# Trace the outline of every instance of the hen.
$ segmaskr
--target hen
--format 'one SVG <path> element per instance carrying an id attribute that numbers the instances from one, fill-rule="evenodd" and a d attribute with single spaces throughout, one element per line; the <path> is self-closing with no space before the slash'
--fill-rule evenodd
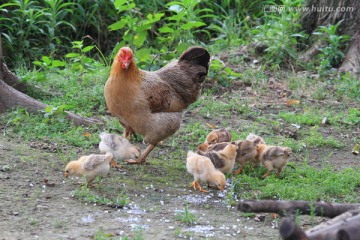
<path id="1" fill-rule="evenodd" d="M 182 111 L 188 107 L 191 103 L 195 102 L 200 94 L 202 86 L 208 72 L 210 56 L 207 50 L 201 47 L 192 47 L 188 49 L 181 55 L 179 59 L 168 64 L 159 70 L 151 72 L 138 69 L 134 61 L 132 49 L 124 47 L 118 51 L 111 68 L 110 75 L 105 85 L 104 92 L 106 103 L 109 110 L 114 116 L 118 118 L 121 124 L 125 129 L 124 134 L 126 138 L 130 139 L 132 132 L 144 136 L 144 141 L 149 144 L 147 148 L 138 159 L 126 160 L 130 163 L 144 163 L 147 156 L 159 142 L 174 134 L 179 129 L 182 118 Z"/>

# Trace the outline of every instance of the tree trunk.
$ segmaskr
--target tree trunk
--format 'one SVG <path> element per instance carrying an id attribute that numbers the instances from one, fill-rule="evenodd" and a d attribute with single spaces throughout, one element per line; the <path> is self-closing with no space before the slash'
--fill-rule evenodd
<path id="1" fill-rule="evenodd" d="M 27 88 L 26 84 L 21 83 L 17 77 L 12 72 L 8 70 L 7 66 L 3 63 L 1 41 L 1 34 L 0 37 L 0 113 L 5 112 L 6 110 L 18 107 L 22 107 L 26 108 L 28 112 L 33 113 L 37 113 L 41 110 L 44 110 L 47 106 L 47 105 L 34 99 L 23 93 L 21 91 Z M 102 124 L 102 122 L 96 119 L 88 118 L 77 115 L 67 111 L 66 110 L 67 118 L 71 120 L 76 125 Z"/>
<path id="2" fill-rule="evenodd" d="M 345 52 L 345 58 L 340 68 L 341 71 L 359 72 L 360 68 L 360 1 L 356 0 L 307 0 L 305 7 L 309 7 L 309 11 L 305 11 L 302 16 L 301 23 L 304 30 L 309 34 L 315 31 L 319 26 L 334 25 L 342 20 L 342 21 L 338 28 L 338 35 L 347 35 L 351 36 L 348 46 Z M 314 46 L 310 46 L 310 49 L 314 49 Z M 312 50 L 310 53 L 317 52 Z"/>
<path id="3" fill-rule="evenodd" d="M 318 216 L 330 217 L 331 218 L 339 215 L 349 210 L 355 209 L 360 207 L 360 204 L 347 204 L 319 202 L 297 201 L 284 201 L 266 200 L 261 201 L 246 201 L 240 202 L 238 206 L 238 210 L 245 212 L 268 212 L 277 213 L 281 215 L 291 215 L 297 212 L 301 214 L 314 214 Z"/>

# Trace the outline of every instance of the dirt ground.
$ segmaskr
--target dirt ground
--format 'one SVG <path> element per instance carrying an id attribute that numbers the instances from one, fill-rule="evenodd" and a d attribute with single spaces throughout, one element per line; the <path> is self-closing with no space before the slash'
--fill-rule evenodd
<path id="1" fill-rule="evenodd" d="M 1 206 L 0 211 L 0 239 L 92 239 L 100 230 L 118 237 L 125 236 L 129 238 L 135 238 L 137 233 L 145 239 L 164 239 L 185 238 L 200 239 L 278 239 L 277 221 L 268 216 L 264 222 L 256 222 L 252 218 L 240 217 L 240 213 L 235 208 L 224 205 L 224 194 L 214 190 L 210 194 L 197 193 L 183 186 L 159 189 L 151 187 L 144 187 L 140 193 L 124 186 L 127 190 L 130 202 L 125 208 L 118 209 L 110 207 L 82 203 L 72 197 L 72 193 L 78 186 L 78 182 L 73 179 L 65 180 L 63 176 L 63 165 L 57 155 L 32 148 L 18 141 L 1 138 L 0 143 L 0 180 L 1 184 L 0 197 Z M 199 218 L 196 225 L 190 226 L 175 220 L 176 213 L 184 209 L 184 202 L 188 202 L 190 210 Z M 131 169 L 123 172 L 113 170 L 111 174 L 131 175 Z M 186 232 L 192 232 L 188 236 Z"/>
<path id="2" fill-rule="evenodd" d="M 0 195 L 0 239 L 94 239 L 97 233 L 102 232 L 107 236 L 111 236 L 117 239 L 171 239 L 279 239 L 278 229 L 279 219 L 273 219 L 271 214 L 264 214 L 264 221 L 258 222 L 252 217 L 242 217 L 235 207 L 226 206 L 224 199 L 225 193 L 213 190 L 207 194 L 195 192 L 182 183 L 173 187 L 162 186 L 161 184 L 148 182 L 141 184 L 140 191 L 138 184 L 118 184 L 115 190 L 125 189 L 131 202 L 123 208 L 113 208 L 107 206 L 83 203 L 73 197 L 73 191 L 79 187 L 78 179 L 64 179 L 63 174 L 64 165 L 58 154 L 45 151 L 31 147 L 17 139 L 10 139 L 2 137 L 0 141 L 0 180 L 1 184 Z M 175 216 L 178 212 L 183 211 L 185 202 L 187 202 L 190 210 L 198 217 L 196 224 L 189 226 L 176 220 Z M 332 159 L 342 159 L 343 163 L 359 165 L 354 159 L 345 155 L 349 152 L 336 152 Z M 117 174 L 124 178 L 131 178 L 133 169 L 130 167 L 123 171 L 112 170 L 108 179 Z M 326 219 L 316 218 L 317 224 Z M 307 220 L 305 215 L 301 221 L 306 224 Z"/>

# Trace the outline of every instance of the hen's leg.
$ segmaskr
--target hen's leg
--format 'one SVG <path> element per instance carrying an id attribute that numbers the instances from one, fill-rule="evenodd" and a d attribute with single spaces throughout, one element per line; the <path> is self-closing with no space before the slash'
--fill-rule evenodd
<path id="1" fill-rule="evenodd" d="M 133 131 L 131 127 L 126 127 L 124 134 L 124 137 L 129 140 L 131 139 L 131 135 L 133 134 Z"/>
<path id="2" fill-rule="evenodd" d="M 145 163 L 147 155 L 153 150 L 156 145 L 157 144 L 149 144 L 149 145 L 141 155 L 138 159 L 130 159 L 125 161 L 129 163 L 132 164 L 140 164 Z"/>

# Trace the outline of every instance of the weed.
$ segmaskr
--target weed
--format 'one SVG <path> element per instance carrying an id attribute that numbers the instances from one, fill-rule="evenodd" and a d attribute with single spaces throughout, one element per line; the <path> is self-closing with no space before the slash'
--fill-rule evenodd
<path id="1" fill-rule="evenodd" d="M 241 212 L 240 216 L 243 217 L 248 218 L 252 218 L 256 216 L 256 213 L 253 213 Z"/>
<path id="2" fill-rule="evenodd" d="M 212 80 L 217 82 L 221 85 L 227 87 L 231 85 L 234 80 L 238 79 L 241 75 L 241 74 L 235 72 L 228 67 L 225 67 L 225 65 L 222 61 L 217 59 L 212 59 L 209 71 L 209 76 Z"/>
<path id="3" fill-rule="evenodd" d="M 114 239 L 114 237 L 113 239 L 114 235 L 110 233 L 106 233 L 103 229 L 100 229 L 96 231 L 94 238 L 96 240 L 109 240 Z M 123 239 L 122 237 L 121 239 Z"/>
<path id="4" fill-rule="evenodd" d="M 96 63 L 94 59 L 90 57 L 86 56 L 86 54 L 90 51 L 95 48 L 96 49 L 101 53 L 102 59 L 106 62 L 107 62 L 101 52 L 97 47 L 93 45 L 85 46 L 83 41 L 76 41 L 72 42 L 73 46 L 72 47 L 73 49 L 78 51 L 79 52 L 74 52 L 68 53 L 64 56 L 67 58 L 72 62 L 71 67 L 73 71 L 77 71 L 81 73 L 85 71 L 94 71 L 96 68 Z"/>
<path id="5" fill-rule="evenodd" d="M 197 218 L 195 214 L 191 213 L 191 211 L 190 211 L 187 203 L 185 203 L 184 206 L 184 210 L 177 213 L 175 217 L 176 219 L 177 220 L 191 226 L 192 225 L 197 221 Z"/>
<path id="6" fill-rule="evenodd" d="M 236 190 L 236 186 L 239 182 L 239 180 L 235 178 L 232 178 L 232 180 L 230 186 L 227 191 L 225 197 L 225 201 L 228 206 L 235 206 L 237 202 L 236 203 L 236 198 L 237 196 L 235 190 Z"/>
<path id="7" fill-rule="evenodd" d="M 29 223 L 31 226 L 35 226 L 38 225 L 38 221 L 35 219 L 31 219 L 33 218 L 29 219 Z"/>
<path id="8" fill-rule="evenodd" d="M 64 222 L 58 219 L 57 218 L 54 222 L 54 228 L 63 228 L 64 226 Z"/>
<path id="9" fill-rule="evenodd" d="M 320 26 L 317 32 L 312 33 L 319 36 L 321 41 L 325 42 L 324 46 L 319 49 L 321 53 L 317 56 L 321 59 L 320 64 L 318 68 L 319 75 L 324 75 L 328 74 L 331 67 L 337 67 L 342 61 L 345 56 L 342 50 L 350 38 L 349 36 L 345 35 L 341 36 L 336 34 L 338 26 L 343 22 L 339 21 L 338 23 L 334 25 L 324 26 Z"/>
<path id="10" fill-rule="evenodd" d="M 119 194 L 115 197 L 109 198 L 95 194 L 88 188 L 84 186 L 79 189 L 78 189 L 73 193 L 74 198 L 79 199 L 80 201 L 102 205 L 106 205 L 116 207 L 121 207 L 125 206 L 128 202 L 128 196 L 123 192 Z"/>

